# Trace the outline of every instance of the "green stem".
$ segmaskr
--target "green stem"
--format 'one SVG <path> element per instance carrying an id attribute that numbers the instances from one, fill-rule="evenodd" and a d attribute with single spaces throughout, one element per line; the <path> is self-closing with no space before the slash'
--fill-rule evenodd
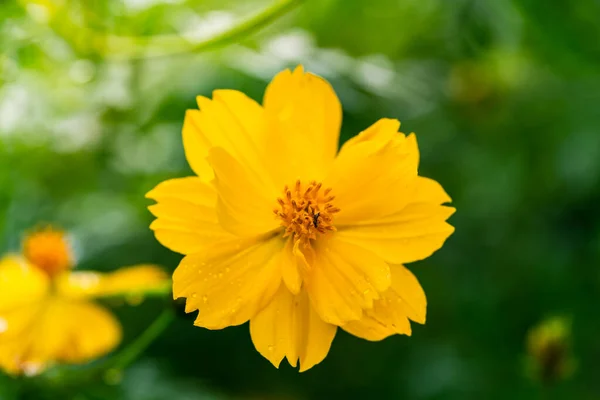
<path id="1" fill-rule="evenodd" d="M 276 0 L 274 3 L 257 14 L 240 22 L 226 31 L 204 40 L 193 43 L 177 34 L 157 35 L 146 37 L 133 37 L 102 34 L 81 26 L 63 21 L 54 25 L 55 29 L 63 32 L 63 36 L 72 38 L 76 47 L 81 47 L 83 51 L 87 52 L 91 51 L 104 57 L 114 59 L 135 59 L 170 56 L 178 54 L 195 53 L 214 49 L 237 41 L 242 38 L 259 30 L 277 19 L 301 4 L 305 0 Z M 85 43 L 77 40 L 82 37 L 86 37 Z"/>
<path id="2" fill-rule="evenodd" d="M 241 38 L 257 31 L 279 18 L 303 2 L 303 0 L 279 0 L 260 13 L 242 22 L 228 30 L 204 41 L 195 44 L 189 51 L 198 52 L 221 46 L 227 44 L 235 42 Z"/>
<path id="3" fill-rule="evenodd" d="M 113 370 L 120 371 L 137 359 L 147 348 L 170 324 L 174 318 L 174 314 L 172 310 L 166 308 L 142 334 L 120 352 L 109 359 L 103 367 L 104 371 Z"/>

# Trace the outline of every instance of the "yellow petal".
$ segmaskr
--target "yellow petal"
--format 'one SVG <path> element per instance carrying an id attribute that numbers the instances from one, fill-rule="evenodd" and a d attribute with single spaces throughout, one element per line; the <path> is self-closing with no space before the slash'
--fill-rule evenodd
<path id="1" fill-rule="evenodd" d="M 408 138 L 397 132 L 397 124 L 384 119 L 363 132 L 349 144 L 344 145 L 333 165 L 329 175 L 325 180 L 324 186 L 333 188 L 332 193 L 335 197 L 334 205 L 342 210 L 336 214 L 334 224 L 338 227 L 384 216 L 399 211 L 413 195 L 417 176 L 418 156 L 413 137 Z"/>
<path id="2" fill-rule="evenodd" d="M 187 110 L 183 130 L 183 140 L 187 158 L 190 165 L 196 174 L 205 182 L 209 182 L 213 176 L 212 169 L 206 159 L 211 147 L 222 147 L 242 164 L 246 168 L 259 175 L 264 175 L 263 153 L 266 131 L 266 126 L 263 109 L 260 105 L 240 92 L 231 90 L 215 90 L 213 94 L 213 100 L 199 96 L 197 100 L 200 110 Z"/>
<path id="3" fill-rule="evenodd" d="M 116 347 L 121 339 L 121 328 L 119 323 L 111 313 L 101 306 L 87 302 L 57 300 L 50 304 L 40 328 L 45 338 L 35 342 L 33 354 L 40 354 L 40 357 L 56 357 L 57 361 L 75 363 L 85 362 L 104 355 Z"/>
<path id="4" fill-rule="evenodd" d="M 291 237 L 286 241 L 286 245 L 282 253 L 281 265 L 282 277 L 288 289 L 294 294 L 298 294 L 300 291 L 303 279 L 300 270 L 302 261 Z"/>
<path id="5" fill-rule="evenodd" d="M 385 217 L 365 222 L 360 225 L 340 227 L 337 234 L 340 239 L 360 246 L 373 252 L 388 262 L 396 264 L 414 262 L 428 257 L 442 246 L 445 241 L 453 232 L 454 228 L 444 221 L 455 212 L 455 208 L 426 203 L 411 203 L 398 213 Z"/>
<path id="6" fill-rule="evenodd" d="M 358 144 L 373 141 L 380 142 L 382 146 L 386 144 L 391 140 L 395 139 L 398 135 L 400 124 L 398 120 L 394 119 L 382 118 L 366 129 L 359 134 L 351 138 L 345 142 L 342 148 L 345 152 L 349 148 Z"/>
<path id="7" fill-rule="evenodd" d="M 209 161 L 215 172 L 215 185 L 218 195 L 217 213 L 221 226 L 235 235 L 248 237 L 262 234 L 278 228 L 280 224 L 273 211 L 277 204 L 276 200 L 279 194 L 273 187 L 264 183 L 249 173 L 236 159 L 221 148 L 214 148 L 210 150 Z"/>
<path id="8" fill-rule="evenodd" d="M 269 123 L 268 138 L 266 142 L 268 167 L 280 189 L 283 185 L 293 183 L 299 178 L 319 181 L 331 164 L 337 151 L 342 114 L 341 105 L 331 85 L 323 79 L 304 71 L 300 65 L 293 72 L 286 70 L 276 75 L 266 90 L 264 98 L 264 107 Z"/>
<path id="9" fill-rule="evenodd" d="M 28 374 L 32 374 L 40 371 L 46 366 L 47 360 L 32 362 L 24 362 L 24 359 L 30 348 L 42 316 L 46 308 L 45 300 L 37 301 L 16 307 L 0 310 L 0 369 L 7 373 L 16 375 L 24 372 Z"/>
<path id="10" fill-rule="evenodd" d="M 186 312 L 199 311 L 195 325 L 211 329 L 221 329 L 229 326 L 240 325 L 252 318 L 260 309 L 270 301 L 281 281 L 281 253 L 284 243 L 280 237 L 268 239 L 237 239 L 214 246 L 201 253 L 185 256 L 173 275 L 173 290 L 175 298 L 186 297 Z"/>
<path id="11" fill-rule="evenodd" d="M 392 286 L 383 295 L 381 299 L 375 301 L 372 309 L 366 310 L 360 320 L 351 322 L 341 327 L 346 331 L 361 338 L 373 341 L 378 341 L 394 334 L 402 334 L 411 335 L 411 330 L 409 319 L 424 325 L 426 317 L 426 300 L 425 293 L 414 275 L 402 265 L 395 265 L 390 267 L 392 275 Z"/>
<path id="12" fill-rule="evenodd" d="M 148 208 L 157 218 L 150 226 L 159 242 L 171 250 L 184 254 L 194 253 L 200 251 L 216 242 L 231 238 L 230 234 L 221 228 L 217 219 L 216 210 L 217 196 L 213 186 L 196 177 L 188 177 L 168 180 L 160 183 L 145 196 L 158 202 Z"/>
<path id="13" fill-rule="evenodd" d="M 283 358 L 287 357 L 289 363 L 295 367 L 298 360 L 300 364 L 300 372 L 306 371 L 322 361 L 328 353 L 338 327 L 323 322 L 311 306 L 305 291 L 297 295 L 292 295 L 285 285 L 281 285 L 278 292 L 270 303 L 250 321 L 251 338 L 258 352 L 278 368 Z"/>
<path id="14" fill-rule="evenodd" d="M 451 202 L 452 200 L 439 183 L 432 179 L 419 176 L 416 181 L 416 186 L 413 198 L 411 199 L 411 203 L 429 203 L 438 205 Z"/>
<path id="15" fill-rule="evenodd" d="M 49 280 L 48 275 L 41 270 L 27 262 L 25 259 L 17 256 L 6 256 L 0 260 L 0 310 L 9 310 L 22 305 L 37 302 L 45 296 L 49 288 Z"/>
<path id="16" fill-rule="evenodd" d="M 62 296 L 72 298 L 81 298 L 123 295 L 127 296 L 159 290 L 164 290 L 172 283 L 166 273 L 160 267 L 153 265 L 136 265 L 138 266 L 125 267 L 110 273 L 103 273 L 88 271 L 77 271 L 64 274 L 56 278 L 55 285 L 56 290 Z"/>
<path id="17" fill-rule="evenodd" d="M 379 298 L 381 292 L 387 290 L 390 284 L 390 274 L 388 265 L 381 259 L 370 252 L 352 244 L 343 242 L 334 237 L 330 240 L 317 242 L 315 259 L 309 262 L 311 269 L 306 276 L 306 287 L 314 308 L 324 321 L 340 326 L 352 320 L 357 320 L 361 317 L 363 309 L 371 308 L 374 300 Z"/>
<path id="18" fill-rule="evenodd" d="M 50 297 L 37 307 L 35 318 L 32 318 L 26 329 L 22 329 L 18 337 L 5 342 L 0 339 L 0 363 L 2 367 L 10 372 L 22 372 L 31 373 L 34 367 L 38 372 L 48 365 L 56 362 L 67 363 L 84 363 L 104 355 L 116 347 L 121 339 L 121 330 L 120 325 L 113 315 L 102 307 L 88 302 L 67 300 L 54 297 Z M 25 314 L 30 310 L 24 309 Z"/>
<path id="19" fill-rule="evenodd" d="M 15 307 L 9 308 L 3 308 L 0 312 L 0 344 L 7 343 L 12 340 L 17 339 L 24 335 L 33 328 L 45 309 L 45 304 L 46 298 L 40 299 L 35 302 L 30 302 L 26 304 L 21 304 Z"/>

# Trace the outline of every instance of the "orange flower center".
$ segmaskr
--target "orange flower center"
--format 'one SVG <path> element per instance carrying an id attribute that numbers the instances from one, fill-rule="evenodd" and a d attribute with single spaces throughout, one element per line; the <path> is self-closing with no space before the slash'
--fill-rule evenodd
<path id="1" fill-rule="evenodd" d="M 26 237 L 23 243 L 23 253 L 27 260 L 50 275 L 52 276 L 59 272 L 63 271 L 72 267 L 74 263 L 72 251 L 63 231 L 46 228 L 45 229 L 32 233 Z"/>
<path id="2" fill-rule="evenodd" d="M 319 234 L 335 231 L 335 228 L 332 223 L 334 214 L 341 210 L 333 206 L 331 202 L 334 200 L 335 196 L 330 195 L 331 187 L 321 191 L 322 184 L 313 181 L 308 184 L 302 184 L 299 179 L 291 190 L 286 184 L 283 191 L 283 197 L 276 199 L 280 207 L 273 211 L 281 219 L 281 223 L 285 230 L 283 237 L 294 236 L 294 240 L 300 240 L 307 244 L 311 240 L 315 240 Z"/>

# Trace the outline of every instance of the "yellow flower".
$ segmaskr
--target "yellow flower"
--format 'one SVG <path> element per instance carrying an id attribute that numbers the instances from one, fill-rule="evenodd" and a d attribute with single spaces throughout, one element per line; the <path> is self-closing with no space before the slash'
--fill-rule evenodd
<path id="1" fill-rule="evenodd" d="M 157 218 L 151 225 L 158 240 L 168 248 L 185 255 L 173 276 L 174 298 L 186 297 L 186 312 L 199 311 L 195 325 L 216 330 L 250 321 L 250 333 L 257 350 L 277 367 L 285 356 L 293 367 L 299 360 L 301 372 L 324 360 L 338 327 L 367 340 L 381 340 L 391 334 L 411 334 L 410 320 L 425 323 L 426 298 L 417 278 L 401 264 L 424 259 L 440 248 L 453 229 L 445 221 L 455 210 L 441 205 L 451 200 L 439 184 L 417 174 L 419 155 L 415 136 L 399 133 L 399 121 L 382 119 L 349 141 L 337 152 L 342 113 L 341 106 L 331 86 L 323 79 L 304 71 L 301 66 L 292 71 L 286 70 L 277 75 L 267 89 L 262 106 L 240 92 L 229 90 L 215 90 L 212 100 L 201 96 L 197 100 L 200 110 L 187 111 L 183 129 L 183 140 L 187 159 L 197 176 L 164 181 L 146 195 L 158 202 L 149 208 Z"/>
<path id="2" fill-rule="evenodd" d="M 23 255 L 8 255 L 0 260 L 0 368 L 11 374 L 37 374 L 52 363 L 83 363 L 106 354 L 118 345 L 121 339 L 121 326 L 111 313 L 103 307 L 92 302 L 91 298 L 121 294 L 136 294 L 142 291 L 163 286 L 167 281 L 165 274 L 157 267 L 148 265 L 129 267 L 107 274 L 86 271 L 76 272 L 70 271 L 74 264 L 73 253 L 63 232 L 49 227 L 26 236 L 23 245 Z"/>

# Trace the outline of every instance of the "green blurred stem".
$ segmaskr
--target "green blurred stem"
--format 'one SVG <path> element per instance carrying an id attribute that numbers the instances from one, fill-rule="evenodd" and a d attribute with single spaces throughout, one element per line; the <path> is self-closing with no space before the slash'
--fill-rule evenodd
<path id="1" fill-rule="evenodd" d="M 148 347 L 152 342 L 158 338 L 174 319 L 174 314 L 172 310 L 166 309 L 160 314 L 144 332 L 125 348 L 108 360 L 103 369 L 104 371 L 113 370 L 119 371 L 125 368 L 139 357 Z"/>
<path id="2" fill-rule="evenodd" d="M 107 58 L 118 59 L 138 59 L 169 56 L 178 54 L 195 53 L 214 49 L 224 45 L 236 42 L 268 25 L 301 4 L 305 0 L 276 0 L 272 4 L 260 12 L 242 21 L 225 31 L 202 41 L 194 42 L 186 39 L 177 34 L 159 35 L 144 37 L 134 37 L 109 35 L 64 21 L 55 21 L 54 28 L 66 38 L 71 41 L 74 46 L 83 52 L 91 52 Z"/>

